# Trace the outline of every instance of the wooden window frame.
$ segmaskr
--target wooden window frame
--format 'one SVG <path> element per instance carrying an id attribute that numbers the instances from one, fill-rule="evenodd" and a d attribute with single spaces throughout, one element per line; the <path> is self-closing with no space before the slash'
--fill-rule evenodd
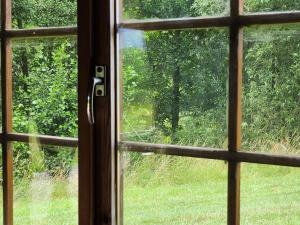
<path id="1" fill-rule="evenodd" d="M 13 117 L 13 88 L 12 81 L 13 77 L 12 72 L 12 40 L 19 38 L 36 38 L 65 36 L 64 37 L 77 35 L 77 26 L 54 27 L 29 29 L 12 29 L 12 17 L 11 0 L 1 0 L 1 28 L 0 32 L 1 46 L 1 64 L 2 112 L 2 131 L 0 135 L 0 142 L 2 146 L 3 184 L 3 224 L 8 225 L 13 225 L 13 142 L 20 142 L 31 143 L 31 137 L 36 137 L 44 145 L 51 145 L 71 147 L 78 147 L 78 138 L 66 138 L 44 135 L 22 134 L 13 132 L 13 125 L 12 121 Z M 82 172 L 87 172 L 83 170 Z"/>
<path id="2" fill-rule="evenodd" d="M 248 15 L 242 15 L 243 0 L 230 0 L 231 9 L 230 16 L 183 18 L 175 19 L 119 20 L 119 5 L 113 0 L 78 0 L 78 29 L 74 26 L 27 29 L 11 29 L 11 0 L 1 0 L 1 27 L 0 34 L 1 42 L 2 118 L 2 132 L 0 136 L 0 141 L 2 145 L 3 165 L 3 216 L 5 225 L 13 225 L 13 165 L 12 142 L 19 142 L 30 143 L 33 136 L 42 142 L 40 144 L 85 148 L 85 152 L 79 150 L 79 162 L 83 162 L 79 174 L 79 183 L 85 183 L 84 187 L 79 187 L 80 202 L 79 207 L 79 224 L 83 225 L 103 223 L 108 224 L 122 224 L 122 218 L 117 218 L 115 210 L 122 202 L 115 196 L 115 202 L 110 202 L 103 212 L 100 198 L 110 189 L 116 192 L 115 187 L 118 177 L 111 174 L 115 170 L 106 170 L 106 175 L 102 181 L 94 182 L 94 173 L 104 173 L 101 164 L 108 159 L 114 159 L 118 149 L 126 149 L 126 151 L 145 152 L 190 157 L 203 158 L 228 161 L 228 225 L 240 225 L 240 163 L 243 162 L 274 165 L 296 167 L 300 167 L 300 156 L 277 155 L 262 153 L 244 152 L 240 151 L 241 139 L 241 100 L 243 57 L 243 27 L 253 25 L 295 23 L 300 23 L 300 12 L 253 13 Z M 119 121 L 115 118 L 117 114 L 117 88 L 118 81 L 113 70 L 118 70 L 117 60 L 118 52 L 116 38 L 119 29 L 135 29 L 147 31 L 181 29 L 212 28 L 214 27 L 226 27 L 230 29 L 229 72 L 229 119 L 228 131 L 229 145 L 228 149 L 220 149 L 141 143 L 120 141 L 118 134 Z M 12 129 L 12 51 L 11 40 L 18 38 L 35 38 L 55 36 L 76 36 L 78 31 L 79 54 L 79 92 L 83 93 L 79 98 L 79 128 L 79 139 L 52 136 L 14 133 Z M 95 104 L 107 107 L 103 113 L 109 122 L 96 118 L 97 126 L 104 129 L 95 132 L 88 124 L 85 112 L 85 105 L 88 88 L 88 75 L 84 76 L 82 74 L 90 74 L 94 63 L 104 63 L 110 65 L 110 74 L 111 96 L 103 101 Z M 92 151 L 94 143 L 90 137 L 102 133 L 109 127 L 110 132 L 105 141 L 101 140 L 96 145 L 106 146 L 107 151 L 96 157 L 100 160 L 93 163 L 97 166 L 93 166 Z M 103 189 L 103 193 L 93 196 L 93 189 L 102 185 L 105 181 L 109 182 L 107 189 Z M 109 42 L 110 47 L 106 52 L 95 57 L 94 51 L 101 50 Z M 107 38 L 105 43 L 93 44 L 93 39 L 103 37 L 103 33 Z M 103 14 L 94 12 L 92 8 L 96 6 L 101 9 Z M 114 168 L 118 166 L 117 159 L 115 165 L 111 162 L 105 166 Z M 104 215 L 97 219 L 95 215 L 97 212 Z M 101 201 L 114 201 L 114 199 L 105 199 Z M 119 208 L 119 217 L 123 214 Z"/>
<path id="3" fill-rule="evenodd" d="M 119 139 L 118 146 L 122 151 L 127 151 L 149 153 L 190 157 L 218 160 L 224 160 L 228 162 L 228 182 L 227 205 L 227 225 L 240 225 L 240 166 L 242 162 L 283 166 L 300 167 L 300 157 L 296 155 L 283 155 L 255 152 L 245 152 L 241 151 L 241 133 L 242 111 L 242 89 L 243 67 L 243 29 L 245 26 L 293 23 L 300 23 L 300 11 L 292 11 L 264 13 L 253 13 L 246 15 L 243 14 L 244 0 L 230 0 L 230 16 L 215 16 L 187 18 L 163 19 L 131 20 L 117 20 L 117 30 L 122 29 L 132 29 L 146 31 L 152 31 L 182 29 L 212 28 L 219 27 L 224 27 L 229 29 L 229 72 L 228 131 L 228 149 L 224 149 L 157 144 L 141 143 L 137 142 L 123 141 Z M 122 225 L 122 218 L 120 218 L 121 223 Z M 118 186 L 122 187 L 122 183 Z M 118 191 L 123 193 L 123 190 Z"/>

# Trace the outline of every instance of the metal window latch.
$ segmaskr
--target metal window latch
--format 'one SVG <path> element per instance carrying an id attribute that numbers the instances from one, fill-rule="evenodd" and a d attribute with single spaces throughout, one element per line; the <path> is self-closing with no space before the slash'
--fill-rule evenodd
<path id="1" fill-rule="evenodd" d="M 104 66 L 96 66 L 95 69 L 95 77 L 97 80 L 98 81 L 96 85 L 95 96 L 99 97 L 100 96 L 106 96 L 106 67 Z"/>
<path id="2" fill-rule="evenodd" d="M 106 66 L 95 66 L 95 75 L 96 76 L 92 77 L 92 82 L 88 96 L 87 103 L 87 112 L 88 120 L 90 124 L 94 124 L 94 97 L 102 97 L 106 96 Z"/>

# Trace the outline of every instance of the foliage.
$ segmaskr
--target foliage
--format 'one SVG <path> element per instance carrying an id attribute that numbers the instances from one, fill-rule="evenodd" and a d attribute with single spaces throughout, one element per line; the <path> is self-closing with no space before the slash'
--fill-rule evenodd
<path id="1" fill-rule="evenodd" d="M 120 35 L 123 40 L 122 52 L 122 81 L 123 91 L 122 138 L 135 141 L 216 147 L 226 148 L 227 138 L 228 46 L 228 29 L 199 29 L 141 32 L 126 30 Z M 299 152 L 300 114 L 300 62 L 299 27 L 290 25 L 245 28 L 245 57 L 243 92 L 243 143 L 242 148 L 252 150 L 264 150 L 272 151 L 282 144 L 285 152 Z M 53 38 L 40 40 L 23 40 L 13 41 L 14 111 L 14 131 L 76 137 L 77 133 L 77 61 L 76 42 L 71 38 Z M 223 0 L 172 0 L 125 0 L 123 9 L 125 18 L 143 19 L 148 18 L 167 18 L 214 15 L 229 15 L 229 1 Z M 17 0 L 13 2 L 13 28 L 29 28 L 39 26 L 56 26 L 76 24 L 76 0 L 57 1 Z M 33 153 L 32 147 L 19 144 L 14 146 L 16 177 L 30 177 L 36 171 L 48 171 L 52 175 L 57 174 L 64 175 L 68 174 L 75 151 L 65 151 L 61 154 L 51 147 L 40 147 L 39 153 Z M 245 2 L 245 12 L 299 9 L 300 3 L 296 1 L 262 1 L 250 0 Z M 132 162 L 140 160 L 138 156 Z"/>
<path id="2" fill-rule="evenodd" d="M 123 52 L 123 70 L 124 90 L 130 90 L 130 98 L 124 97 L 124 123 L 123 130 L 131 140 L 151 142 L 168 143 L 226 148 L 227 142 L 227 117 L 226 113 L 227 101 L 228 48 L 229 47 L 227 29 L 203 29 L 201 30 L 185 30 L 145 32 L 140 42 L 144 42 L 144 46 L 133 46 L 128 44 Z M 269 151 L 277 151 L 279 144 L 281 151 L 292 153 L 299 152 L 300 114 L 299 29 L 298 25 L 274 25 L 245 28 L 245 59 L 243 89 L 243 140 L 242 148 L 246 150 Z M 163 18 L 204 15 L 223 15 L 228 13 L 228 1 L 204 1 L 200 0 L 190 1 L 160 1 L 156 4 L 145 1 L 127 0 L 124 7 L 124 14 L 126 18 Z M 299 3 L 295 1 L 284 2 L 280 1 L 253 1 L 245 3 L 246 11 L 271 11 L 293 9 L 299 9 Z M 123 34 L 123 39 L 127 41 L 126 36 L 133 37 L 131 33 L 136 31 L 128 31 Z M 131 74 L 135 74 L 134 86 L 127 82 L 131 79 Z M 145 108 L 150 109 L 150 113 L 137 116 Z M 136 61 L 128 60 L 132 55 L 134 51 Z M 144 135 L 145 128 L 149 131 L 148 138 Z M 136 100 L 142 96 L 143 100 Z M 134 117 L 128 114 L 135 113 Z"/>
<path id="3" fill-rule="evenodd" d="M 62 136 L 77 137 L 77 44 L 75 38 L 66 38 L 27 39 L 13 41 L 13 109 L 13 127 L 14 131 L 24 133 L 34 133 L 58 136 Z M 46 27 L 51 26 L 59 26 L 76 24 L 76 12 L 77 2 L 73 0 L 60 1 L 52 0 L 45 0 L 41 1 L 31 0 L 15 0 L 12 5 L 13 21 L 13 28 L 30 28 L 40 26 Z M 34 173 L 46 171 L 54 176 L 62 176 L 69 173 L 73 159 L 75 155 L 75 151 L 71 150 L 61 149 L 57 152 L 57 147 L 41 146 L 36 142 L 37 147 L 21 144 L 14 145 L 14 171 L 16 179 L 23 178 L 31 178 Z"/>

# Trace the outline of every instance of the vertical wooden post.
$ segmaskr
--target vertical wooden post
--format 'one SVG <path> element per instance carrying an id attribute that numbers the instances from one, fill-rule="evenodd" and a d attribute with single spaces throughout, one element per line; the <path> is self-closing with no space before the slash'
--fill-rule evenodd
<path id="1" fill-rule="evenodd" d="M 236 152 L 240 149 L 241 143 L 241 123 L 242 113 L 241 109 L 242 99 L 242 82 L 243 60 L 243 31 L 238 22 L 238 17 L 243 11 L 243 0 L 231 0 L 231 15 L 232 22 L 230 26 L 230 39 L 229 62 L 229 102 L 228 135 L 229 144 L 228 147 L 230 152 Z M 228 225 L 240 225 L 240 162 L 230 161 L 228 163 Z"/>
<path id="2" fill-rule="evenodd" d="M 2 153 L 3 175 L 3 223 L 6 225 L 13 225 L 13 154 L 12 143 L 8 142 L 7 137 L 8 133 L 12 132 L 12 66 L 12 54 L 11 41 L 4 36 L 1 43 L 1 60 L 2 100 L 2 128 L 3 134 Z M 11 28 L 11 0 L 1 0 L 1 20 L 2 18 L 1 27 L 2 31 L 6 30 Z"/>
<path id="3" fill-rule="evenodd" d="M 93 71 L 92 65 L 93 63 L 93 29 L 92 25 L 93 5 L 94 0 L 78 0 L 78 78 L 78 114 L 79 122 L 78 120 L 79 134 L 78 138 L 79 158 L 79 225 L 94 225 L 94 173 L 93 164 L 94 160 L 93 147 L 93 133 L 92 128 L 88 122 L 87 115 L 87 99 L 90 82 L 90 77 Z"/>
<path id="4" fill-rule="evenodd" d="M 115 104 L 115 90 L 116 86 L 115 77 L 115 9 L 114 0 L 94 0 L 94 7 L 95 12 L 93 24 L 94 24 L 94 43 L 93 47 L 94 53 L 94 65 L 103 65 L 107 67 L 107 97 L 95 97 L 95 108 L 94 140 L 95 146 L 94 151 L 95 167 L 94 165 L 95 181 L 95 220 L 94 224 L 101 225 L 107 225 L 116 224 L 116 197 L 115 193 L 116 185 L 115 174 L 116 160 L 115 119 L 116 115 Z"/>

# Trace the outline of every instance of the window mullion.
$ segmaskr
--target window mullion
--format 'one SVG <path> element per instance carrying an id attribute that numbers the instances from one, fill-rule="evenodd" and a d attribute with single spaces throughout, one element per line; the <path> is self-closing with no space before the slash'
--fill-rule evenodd
<path id="1" fill-rule="evenodd" d="M 229 101 L 228 134 L 228 150 L 233 153 L 239 151 L 241 144 L 241 103 L 242 81 L 243 53 L 243 31 L 238 21 L 239 15 L 241 15 L 243 10 L 243 0 L 231 0 L 231 14 L 232 22 L 230 26 L 229 72 Z M 229 160 L 228 165 L 228 225 L 240 225 L 240 163 L 235 161 Z"/>
<path id="2" fill-rule="evenodd" d="M 4 225 L 13 225 L 13 152 L 12 145 L 7 139 L 7 134 L 12 131 L 12 54 L 11 41 L 3 37 L 1 41 L 1 69 L 2 91 L 2 121 L 3 141 L 2 145 L 3 183 L 3 220 Z M 2 34 L 6 30 L 11 28 L 11 0 L 1 0 L 1 26 Z"/>

